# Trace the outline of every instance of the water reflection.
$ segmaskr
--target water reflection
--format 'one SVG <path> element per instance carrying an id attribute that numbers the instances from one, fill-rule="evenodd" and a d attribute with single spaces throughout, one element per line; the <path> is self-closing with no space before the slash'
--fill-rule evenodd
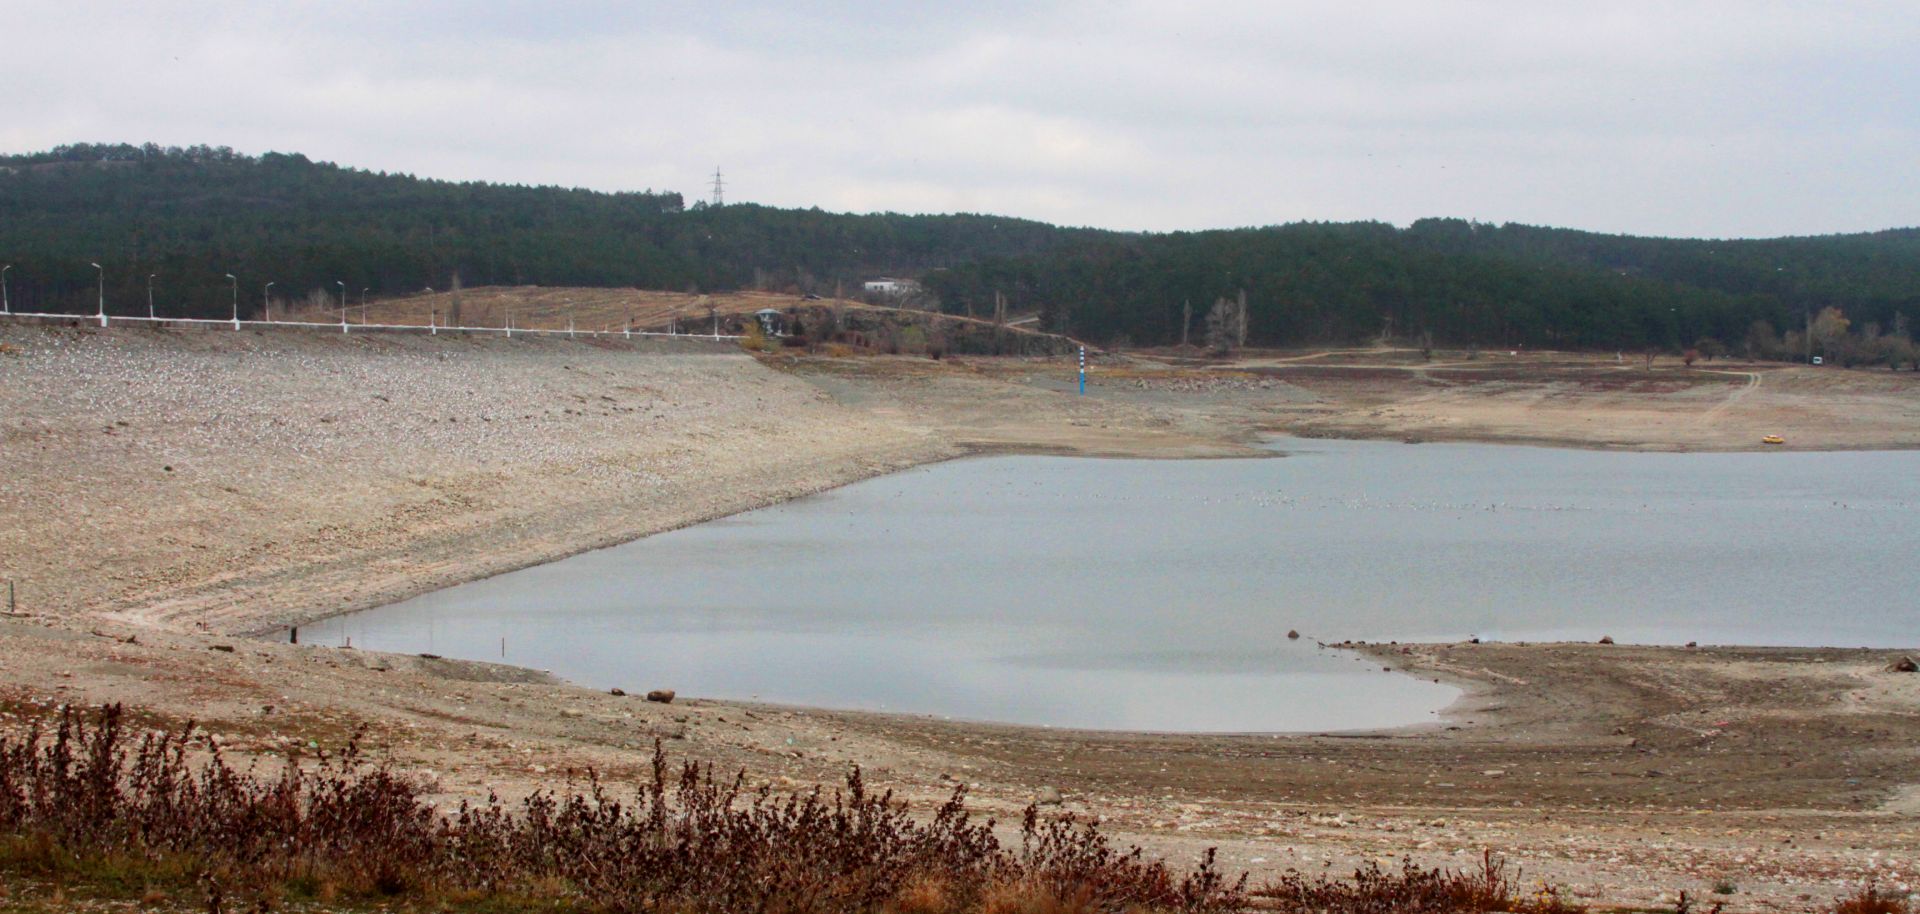
<path id="1" fill-rule="evenodd" d="M 1904 452 L 1801 454 L 1626 454 L 1495 446 L 1285 440 L 1286 459 L 1182 462 L 1006 457 L 944 463 L 304 628 L 302 639 L 515 662 L 596 686 L 673 687 L 686 694 L 1060 726 L 1204 731 L 1355 730 L 1430 720 L 1456 693 L 1314 645 L 1312 639 L 1553 639 L 1877 646 L 1909 644 L 1920 541 L 1920 455 Z"/>

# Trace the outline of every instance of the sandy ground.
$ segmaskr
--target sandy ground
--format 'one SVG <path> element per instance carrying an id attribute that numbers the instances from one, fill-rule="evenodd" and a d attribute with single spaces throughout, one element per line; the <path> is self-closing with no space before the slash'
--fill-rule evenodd
<path id="1" fill-rule="evenodd" d="M 1677 359 L 1642 360 L 1554 353 L 1438 353 L 1428 362 L 1413 351 L 1376 349 L 1300 354 L 1255 354 L 1225 365 L 1170 358 L 1131 358 L 1113 367 L 1115 395 L 1169 404 L 1200 398 L 1214 401 L 1200 409 L 1226 422 L 1236 419 L 1303 436 L 1382 437 L 1419 441 L 1464 440 L 1662 451 L 1764 449 L 1763 436 L 1783 436 L 1782 449 L 1920 448 L 1920 377 L 1911 372 L 1852 371 L 1766 363 L 1714 362 L 1685 366 Z"/>
<path id="2" fill-rule="evenodd" d="M 587 765 L 616 776 L 642 767 L 653 742 L 791 787 L 836 779 L 851 763 L 919 800 L 968 782 L 983 809 L 1013 811 L 1046 789 L 1156 851 L 1184 858 L 1217 844 L 1230 866 L 1316 869 L 1408 854 L 1425 863 L 1465 863 L 1485 846 L 1604 905 L 1649 905 L 1726 880 L 1732 910 L 1797 910 L 1875 872 L 1890 886 L 1912 879 L 1920 844 L 1920 676 L 1888 672 L 1879 652 L 1565 645 L 1396 645 L 1363 648 L 1383 665 L 1468 687 L 1446 725 L 1391 733 L 1306 736 L 1168 736 L 1061 732 L 681 699 L 669 706 L 593 692 L 513 668 L 244 639 L 246 632 L 368 605 L 803 494 L 916 463 L 990 450 L 1175 457 L 1247 455 L 1258 432 L 1495 440 L 1652 449 L 1760 448 L 1759 434 L 1781 433 L 1791 447 L 1892 447 L 1920 445 L 1920 384 L 1907 374 L 1746 366 L 1621 365 L 1602 358 L 1358 352 L 1257 354 L 1236 365 L 1172 356 L 1111 356 L 1096 362 L 1090 397 L 1072 397 L 1070 366 L 1027 360 L 753 358 L 709 345 L 0 327 L 0 577 L 18 581 L 22 616 L 0 620 L 0 726 L 65 702 L 129 701 L 164 719 L 203 719 L 237 751 L 271 753 L 291 742 L 337 743 L 358 727 L 448 798 L 555 783 Z"/>

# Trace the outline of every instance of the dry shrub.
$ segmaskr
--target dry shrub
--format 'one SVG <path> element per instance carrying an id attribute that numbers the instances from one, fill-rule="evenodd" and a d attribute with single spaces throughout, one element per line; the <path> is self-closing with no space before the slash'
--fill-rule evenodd
<path id="1" fill-rule="evenodd" d="M 979 907 L 980 914 L 1100 914 L 1104 909 L 1098 904 L 1094 893 L 1084 886 L 1074 888 L 1070 894 L 1062 895 L 1058 888 L 1036 880 L 1022 880 L 996 884 L 987 890 Z"/>
<path id="2" fill-rule="evenodd" d="M 741 335 L 740 344 L 743 349 L 753 352 L 771 352 L 779 348 L 778 341 L 771 338 L 767 335 L 758 320 L 750 316 Z"/>
<path id="3" fill-rule="evenodd" d="M 64 708 L 48 740 L 37 726 L 24 739 L 0 739 L 0 867 L 52 877 L 158 886 L 198 886 L 215 908 L 232 893 L 256 899 L 396 898 L 449 903 L 481 898 L 612 911 L 938 914 L 981 909 L 1036 914 L 1130 910 L 1228 911 L 1243 906 L 1242 886 L 1222 879 L 1210 853 L 1194 871 L 1176 871 L 1133 848 L 1118 851 L 1090 824 L 1025 815 L 1019 848 L 1002 847 L 992 823 L 972 820 L 961 788 L 926 819 L 914 819 L 892 794 L 869 791 L 856 768 L 842 790 L 781 797 L 691 763 L 672 771 L 657 745 L 650 777 L 632 786 L 630 799 L 617 799 L 589 772 L 583 790 L 539 793 L 510 808 L 495 797 L 444 816 L 424 803 L 414 783 L 362 758 L 357 748 L 286 766 L 271 779 L 235 769 L 218 754 L 196 765 L 186 759 L 194 729 L 146 734 L 130 743 L 117 705 L 88 720 Z"/>
<path id="4" fill-rule="evenodd" d="M 1508 875 L 1505 864 L 1487 851 L 1478 870 L 1421 869 L 1405 858 L 1398 872 L 1385 871 L 1376 862 L 1356 871 L 1349 879 L 1307 878 L 1294 872 L 1252 892 L 1255 897 L 1271 901 L 1274 911 L 1318 914 L 1478 914 L 1482 912 L 1515 912 L 1519 914 L 1573 914 L 1584 909 L 1565 900 L 1554 887 L 1545 887 L 1531 894 L 1522 893 L 1516 878 Z"/>
<path id="5" fill-rule="evenodd" d="M 1839 901 L 1834 908 L 1834 914 L 1909 914 L 1911 908 L 1906 899 L 1900 896 L 1883 893 L 1879 890 L 1877 883 L 1869 882 L 1860 891 Z"/>
<path id="6" fill-rule="evenodd" d="M 909 877 L 898 889 L 886 907 L 888 914 L 949 914 L 958 910 L 952 880 L 938 874 L 920 873 Z"/>

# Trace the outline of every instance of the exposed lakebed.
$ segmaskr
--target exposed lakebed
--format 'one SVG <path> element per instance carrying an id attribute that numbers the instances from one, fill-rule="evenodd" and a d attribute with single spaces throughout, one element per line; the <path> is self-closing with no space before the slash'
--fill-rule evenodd
<path id="1" fill-rule="evenodd" d="M 672 687 L 687 695 L 1057 726 L 1174 731 L 1361 730 L 1430 721 L 1458 692 L 1316 644 L 1316 640 L 1548 639 L 1859 646 L 1910 646 L 1920 613 L 1920 453 L 1644 454 L 1497 446 L 1282 439 L 1283 459 L 1180 462 L 998 456 L 934 465 L 303 627 L 302 640 L 518 663 L 601 687 Z"/>

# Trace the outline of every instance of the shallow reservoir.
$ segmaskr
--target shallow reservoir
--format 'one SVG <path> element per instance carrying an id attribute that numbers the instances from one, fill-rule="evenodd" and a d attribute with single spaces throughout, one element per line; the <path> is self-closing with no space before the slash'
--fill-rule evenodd
<path id="1" fill-rule="evenodd" d="M 1644 454 L 1501 446 L 1279 439 L 1283 459 L 1178 462 L 996 456 L 934 465 L 303 627 L 302 640 L 544 667 L 583 685 L 676 689 L 688 695 L 1054 726 L 1177 731 L 1359 730 L 1430 721 L 1458 692 L 1316 644 L 1316 640 L 1553 639 L 1845 646 L 1911 646 L 1920 611 L 1920 452 Z"/>

